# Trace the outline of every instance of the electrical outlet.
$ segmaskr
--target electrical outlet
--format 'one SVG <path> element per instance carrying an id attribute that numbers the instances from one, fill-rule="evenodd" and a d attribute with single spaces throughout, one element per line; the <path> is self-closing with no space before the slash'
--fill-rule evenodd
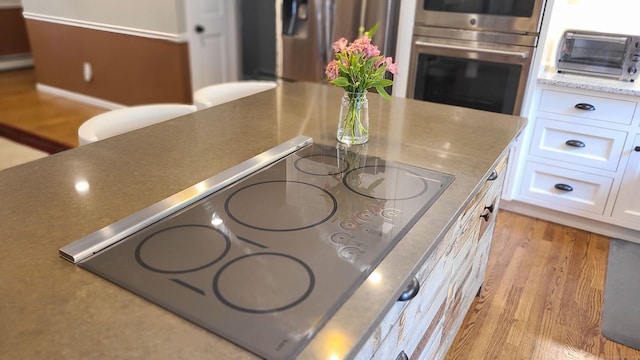
<path id="1" fill-rule="evenodd" d="M 87 62 L 84 62 L 83 65 L 83 77 L 85 82 L 91 82 L 93 75 L 91 63 Z"/>

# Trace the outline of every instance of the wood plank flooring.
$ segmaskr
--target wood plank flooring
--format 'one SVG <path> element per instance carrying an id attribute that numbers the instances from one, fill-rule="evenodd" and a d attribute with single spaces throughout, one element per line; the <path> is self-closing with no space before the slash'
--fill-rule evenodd
<path id="1" fill-rule="evenodd" d="M 483 359 L 500 360 L 538 359 L 605 360 L 640 360 L 640 352 L 607 339 L 601 335 L 600 325 L 609 242 L 608 238 L 599 235 L 501 210 L 498 216 L 485 280 L 480 297 L 476 298 L 446 359 L 451 360 Z"/>
<path id="2" fill-rule="evenodd" d="M 609 239 L 598 235 L 504 211 L 498 214 L 496 229 L 485 281 L 480 297 L 476 298 L 448 355 L 446 360 L 523 360 L 528 359 L 551 360 L 565 359 L 576 360 L 640 360 L 640 352 L 606 339 L 600 334 L 600 322 Z M 0 72 L 0 122 L 73 146 L 77 146 L 77 129 L 83 121 L 106 110 L 35 91 L 34 69 Z"/>
<path id="3" fill-rule="evenodd" d="M 78 146 L 77 129 L 86 119 L 108 110 L 106 109 L 72 101 L 64 98 L 36 91 L 35 86 L 35 73 L 33 69 L 19 70 L 0 72 L 0 122 L 43 137 L 58 141 L 73 147 Z"/>

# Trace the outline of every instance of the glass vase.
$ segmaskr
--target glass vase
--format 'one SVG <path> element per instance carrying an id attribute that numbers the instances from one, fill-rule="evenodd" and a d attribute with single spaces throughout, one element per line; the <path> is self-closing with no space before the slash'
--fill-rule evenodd
<path id="1" fill-rule="evenodd" d="M 337 138 L 339 142 L 351 145 L 362 144 L 367 142 L 369 137 L 369 121 L 367 91 L 355 93 L 347 92 L 342 97 L 337 134 Z"/>

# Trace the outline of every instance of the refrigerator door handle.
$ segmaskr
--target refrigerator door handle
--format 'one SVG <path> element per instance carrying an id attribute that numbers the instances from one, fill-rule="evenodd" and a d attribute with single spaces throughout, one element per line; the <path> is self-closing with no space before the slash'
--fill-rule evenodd
<path id="1" fill-rule="evenodd" d="M 332 44 L 337 39 L 334 39 L 335 25 L 335 19 L 336 15 L 335 11 L 336 7 L 335 0 L 316 0 L 321 3 L 320 7 L 321 7 L 322 20 L 319 22 L 321 27 L 320 32 L 321 36 L 320 47 L 320 53 L 323 60 L 323 65 L 326 66 L 332 59 Z"/>
<path id="2" fill-rule="evenodd" d="M 299 5 L 297 0 L 292 0 L 290 10 L 291 14 L 288 22 L 285 26 L 285 34 L 288 35 L 294 35 L 295 28 L 296 22 L 298 18 L 298 13 Z"/>

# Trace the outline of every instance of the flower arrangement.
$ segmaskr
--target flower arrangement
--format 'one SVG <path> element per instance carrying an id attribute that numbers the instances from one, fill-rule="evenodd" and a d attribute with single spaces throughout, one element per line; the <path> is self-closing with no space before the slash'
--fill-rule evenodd
<path id="1" fill-rule="evenodd" d="M 366 94 L 369 89 L 375 88 L 379 94 L 385 98 L 391 99 L 384 87 L 392 85 L 393 81 L 385 78 L 386 71 L 397 75 L 397 64 L 393 62 L 392 58 L 383 56 L 377 46 L 371 43 L 371 39 L 379 25 L 375 25 L 372 29 L 364 33 L 357 39 L 350 43 L 346 38 L 341 38 L 332 45 L 335 53 L 335 59 L 328 64 L 325 70 L 325 74 L 332 85 L 344 88 L 346 93 L 343 102 L 349 101 L 348 109 L 341 114 L 338 132 L 338 140 L 353 144 L 366 142 L 368 138 L 368 119 L 362 119 L 362 109 L 366 104 Z"/>
<path id="2" fill-rule="evenodd" d="M 397 64 L 393 62 L 392 58 L 383 56 L 377 46 L 371 43 L 371 38 L 377 29 L 378 25 L 375 25 L 372 29 L 366 32 L 359 38 L 348 44 L 348 39 L 342 38 L 336 41 L 333 45 L 333 49 L 335 53 L 335 59 L 330 62 L 326 67 L 325 74 L 332 84 L 344 88 L 347 93 L 363 93 L 369 89 L 374 88 L 384 97 L 389 100 L 390 96 L 383 87 L 392 85 L 393 81 L 384 77 L 387 71 L 393 74 L 397 74 Z"/>

